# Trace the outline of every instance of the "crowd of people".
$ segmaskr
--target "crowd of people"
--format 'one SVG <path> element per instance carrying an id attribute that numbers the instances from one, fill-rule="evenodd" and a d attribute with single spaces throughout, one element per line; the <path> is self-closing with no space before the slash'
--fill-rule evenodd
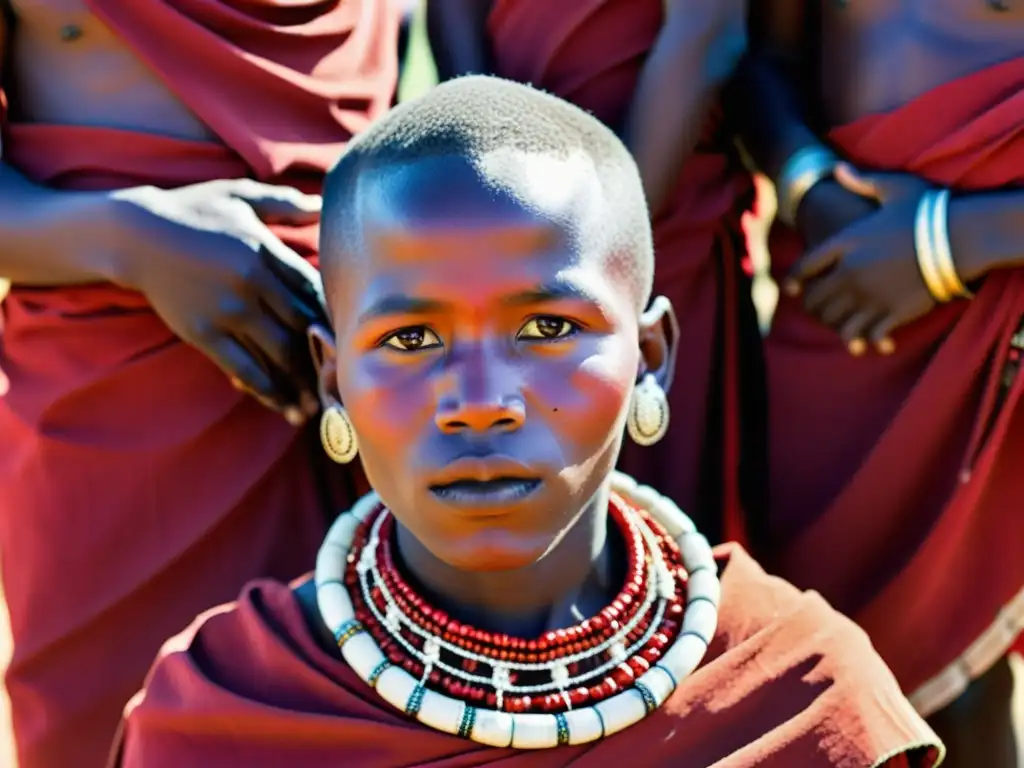
<path id="1" fill-rule="evenodd" d="M 0 572 L 14 650 L 5 674 L 18 768 L 146 768 L 346 764 L 370 768 L 614 764 L 716 768 L 1017 767 L 1010 657 L 1024 627 L 1024 475 L 1024 294 L 1024 6 L 1011 0 L 430 0 L 424 13 L 440 86 L 395 106 L 409 10 L 390 0 L 0 0 L 0 275 L 11 283 L 0 313 Z M 772 179 L 779 205 L 768 243 L 780 300 L 766 334 L 753 308 L 747 222 L 763 205 L 753 173 Z"/>

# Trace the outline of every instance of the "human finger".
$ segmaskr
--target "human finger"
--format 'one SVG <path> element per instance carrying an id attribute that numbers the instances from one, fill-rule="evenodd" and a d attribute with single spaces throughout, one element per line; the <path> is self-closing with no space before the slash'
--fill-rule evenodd
<path id="1" fill-rule="evenodd" d="M 805 287 L 805 283 L 835 266 L 845 253 L 849 251 L 849 246 L 841 232 L 808 252 L 795 263 L 787 276 L 787 292 L 792 296 L 793 285 Z"/>
<path id="2" fill-rule="evenodd" d="M 845 278 L 841 273 L 833 273 L 814 280 L 804 287 L 803 306 L 808 313 L 820 318 L 823 310 L 844 292 Z"/>
<path id="3" fill-rule="evenodd" d="M 849 351 L 855 357 L 863 355 L 867 350 L 867 343 L 865 339 L 868 327 L 878 314 L 872 309 L 868 308 L 857 311 L 846 320 L 839 329 L 839 335 Z"/>
<path id="4" fill-rule="evenodd" d="M 268 184 L 249 179 L 240 179 L 231 181 L 228 188 L 231 195 L 247 203 L 264 223 L 279 223 L 297 225 L 315 224 L 319 221 L 322 204 L 322 198 L 318 195 L 309 195 L 289 186 Z"/>
<path id="5" fill-rule="evenodd" d="M 868 339 L 880 354 L 887 355 L 891 354 L 895 352 L 895 343 L 892 337 L 892 333 L 898 324 L 892 315 L 887 315 L 874 324 L 868 334 Z"/>

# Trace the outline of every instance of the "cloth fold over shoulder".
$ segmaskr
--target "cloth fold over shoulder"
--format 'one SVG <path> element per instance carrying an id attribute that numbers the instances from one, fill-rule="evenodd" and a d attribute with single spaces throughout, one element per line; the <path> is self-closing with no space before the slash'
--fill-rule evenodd
<path id="1" fill-rule="evenodd" d="M 896 354 L 853 359 L 833 332 L 814 321 L 793 298 L 782 297 L 765 347 L 769 378 L 772 520 L 781 557 L 773 568 L 800 587 L 815 589 L 864 628 L 918 708 L 927 715 L 949 703 L 1006 652 L 1024 624 L 1024 517 L 1021 513 L 1024 483 L 1019 461 L 1024 452 L 1024 381 L 1017 358 L 1024 343 L 1024 269 L 989 273 L 974 299 L 946 304 L 896 333 Z M 870 116 L 832 131 L 829 137 L 843 155 L 862 167 L 912 173 L 958 193 L 1024 187 L 1024 56 L 936 88 L 892 113 Z M 770 241 L 775 268 L 781 276 L 804 249 L 795 233 L 778 225 Z"/>
<path id="2" fill-rule="evenodd" d="M 680 348 L 686 350 L 685 375 L 678 376 L 669 395 L 672 420 L 668 435 L 654 448 L 623 445 L 621 467 L 631 475 L 662 490 L 691 513 L 713 540 L 739 535 L 738 465 L 741 373 L 753 380 L 753 372 L 740 372 L 738 346 L 742 322 L 747 321 L 749 338 L 759 341 L 755 315 L 741 269 L 745 253 L 741 216 L 753 203 L 752 180 L 735 153 L 717 111 L 710 115 L 699 147 L 686 162 L 667 204 L 654 222 L 656 262 L 654 291 L 671 299 L 680 321 Z M 639 75 L 664 23 L 662 0 L 495 0 L 487 25 L 495 75 L 540 87 L 585 109 L 611 127 L 621 126 L 632 101 Z"/>
<path id="3" fill-rule="evenodd" d="M 720 627 L 704 666 L 682 684 L 663 709 L 628 730 L 593 745 L 527 752 L 493 749 L 428 729 L 389 707 L 340 660 L 317 644 L 294 592 L 280 584 L 261 582 L 248 586 L 236 605 L 213 610 L 165 646 L 142 691 L 127 709 L 123 735 L 114 763 L 125 768 L 211 768 L 223 765 L 304 768 L 340 761 L 363 768 L 402 768 L 419 765 L 449 768 L 484 766 L 548 768 L 626 764 L 669 768 L 812 768 L 830 766 L 870 768 L 898 756 L 896 765 L 935 766 L 942 752 L 936 738 L 908 704 L 860 629 L 830 609 L 818 595 L 800 593 L 784 582 L 767 576 L 739 547 L 725 546 L 715 552 L 723 572 L 723 603 Z"/>

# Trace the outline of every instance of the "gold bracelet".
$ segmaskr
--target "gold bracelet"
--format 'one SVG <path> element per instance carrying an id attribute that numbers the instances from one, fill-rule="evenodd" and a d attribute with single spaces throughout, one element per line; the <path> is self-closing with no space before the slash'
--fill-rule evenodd
<path id="1" fill-rule="evenodd" d="M 937 302 L 944 303 L 950 300 L 950 296 L 941 277 L 936 264 L 935 251 L 933 240 L 933 215 L 936 193 L 928 189 L 922 196 L 917 209 L 915 221 L 915 251 L 920 272 L 926 287 L 931 295 Z"/>
<path id="2" fill-rule="evenodd" d="M 971 297 L 971 293 L 959 277 L 951 251 L 951 246 L 948 233 L 948 207 L 951 194 L 949 190 L 941 190 L 934 193 L 935 197 L 931 215 L 932 240 L 934 251 L 934 264 L 938 275 L 950 297 L 957 298 L 966 298 Z"/>

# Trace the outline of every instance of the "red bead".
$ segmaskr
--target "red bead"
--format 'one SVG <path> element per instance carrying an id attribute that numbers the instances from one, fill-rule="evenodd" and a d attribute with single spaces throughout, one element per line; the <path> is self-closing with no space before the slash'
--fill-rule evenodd
<path id="1" fill-rule="evenodd" d="M 569 699 L 571 704 L 575 707 L 577 707 L 583 704 L 589 699 L 590 695 L 589 690 L 585 687 L 581 687 L 569 692 Z"/>
<path id="2" fill-rule="evenodd" d="M 541 703 L 541 709 L 545 712 L 549 712 L 558 711 L 564 703 L 559 695 L 552 694 L 544 697 Z"/>
<path id="3" fill-rule="evenodd" d="M 619 686 L 624 688 L 632 683 L 634 679 L 634 674 L 632 668 L 627 664 L 622 664 L 612 672 L 612 678 Z"/>
<path id="4" fill-rule="evenodd" d="M 641 656 L 635 656 L 628 661 L 636 676 L 640 676 L 650 668 L 650 664 Z"/>

